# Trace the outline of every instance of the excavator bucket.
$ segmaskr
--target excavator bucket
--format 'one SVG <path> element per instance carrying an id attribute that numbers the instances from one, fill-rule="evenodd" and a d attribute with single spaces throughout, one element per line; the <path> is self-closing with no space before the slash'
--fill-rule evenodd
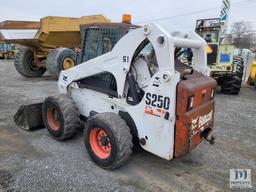
<path id="1" fill-rule="evenodd" d="M 25 105 L 20 106 L 20 107 L 14 116 L 14 121 L 18 127 L 19 127 L 26 130 L 33 130 L 41 128 L 44 128 L 44 126 L 42 114 L 42 103 L 35 103 L 37 104 Z"/>

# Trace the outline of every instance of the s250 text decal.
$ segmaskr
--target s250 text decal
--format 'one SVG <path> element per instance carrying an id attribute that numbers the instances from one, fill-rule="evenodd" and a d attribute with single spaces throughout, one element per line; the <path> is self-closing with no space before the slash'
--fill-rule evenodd
<path id="1" fill-rule="evenodd" d="M 170 104 L 170 98 L 161 95 L 149 93 L 146 93 L 146 100 L 145 113 L 151 115 L 158 117 L 162 117 L 162 118 L 166 117 L 167 110 L 169 110 Z"/>

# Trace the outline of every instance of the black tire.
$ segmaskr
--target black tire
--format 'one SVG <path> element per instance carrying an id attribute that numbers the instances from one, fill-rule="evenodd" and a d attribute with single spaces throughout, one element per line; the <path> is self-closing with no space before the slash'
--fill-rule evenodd
<path id="1" fill-rule="evenodd" d="M 234 57 L 234 61 L 233 62 L 236 68 L 235 74 L 240 78 L 242 79 L 243 75 L 244 67 L 244 62 L 242 58 L 240 57 Z"/>
<path id="2" fill-rule="evenodd" d="M 120 116 L 113 113 L 108 112 L 108 113 L 97 114 L 88 120 L 87 125 L 84 131 L 84 140 L 87 151 L 90 156 L 95 163 L 101 167 L 105 169 L 114 169 L 124 164 L 128 159 L 132 152 L 133 145 L 132 140 L 133 139 L 128 126 L 124 120 Z M 107 141 L 107 146 L 109 145 L 111 146 L 109 156 L 105 158 L 101 158 L 93 149 L 92 144 L 90 137 L 96 128 L 103 130 L 106 134 L 105 140 Z"/>
<path id="3" fill-rule="evenodd" d="M 240 91 L 241 86 L 242 82 L 243 72 L 244 69 L 243 60 L 241 57 L 235 57 L 234 60 L 235 71 L 232 75 L 228 76 L 224 76 L 222 79 L 221 89 L 222 93 L 226 94 L 230 94 L 237 95 Z"/>
<path id="4" fill-rule="evenodd" d="M 64 60 L 66 59 L 70 59 L 71 62 L 73 62 L 72 66 L 75 66 L 76 64 L 76 54 L 73 50 L 66 48 L 58 48 L 53 50 L 48 54 L 46 62 L 46 67 L 49 72 L 56 77 L 58 77 L 61 71 L 61 70 L 68 69 L 64 67 Z"/>
<path id="5" fill-rule="evenodd" d="M 45 72 L 47 70 L 44 68 L 40 68 L 35 66 L 34 63 L 34 55 L 33 51 L 27 48 L 22 48 L 24 49 L 20 49 L 17 53 L 14 60 L 14 64 L 17 71 L 22 75 L 29 78 L 41 77 Z"/>
<path id="6" fill-rule="evenodd" d="M 80 114 L 76 105 L 72 99 L 67 95 L 62 94 L 58 96 L 55 96 L 47 97 L 44 101 L 42 109 L 43 111 L 43 118 L 44 124 L 51 136 L 55 139 L 60 141 L 68 139 L 73 137 L 78 129 L 82 127 L 83 125 L 80 119 Z"/>

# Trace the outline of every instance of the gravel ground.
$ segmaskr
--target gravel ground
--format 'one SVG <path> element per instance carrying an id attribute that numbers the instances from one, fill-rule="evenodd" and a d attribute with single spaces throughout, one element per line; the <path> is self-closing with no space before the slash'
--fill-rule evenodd
<path id="1" fill-rule="evenodd" d="M 58 142 L 52 139 L 45 129 L 29 132 L 18 129 L 13 122 L 13 116 L 20 105 L 41 101 L 47 96 L 56 94 L 56 80 L 46 75 L 42 78 L 28 79 L 20 76 L 15 70 L 12 62 L 0 61 L 0 139 L 0 192 L 27 191 L 122 191 L 183 191 L 187 192 L 198 191 L 229 191 L 229 169 L 236 168 L 245 168 L 252 169 L 252 185 L 256 185 L 256 109 L 256 91 L 251 87 L 244 86 L 238 96 L 224 95 L 217 93 L 216 98 L 216 116 L 215 127 L 216 143 L 213 147 L 207 143 L 203 143 L 191 153 L 182 158 L 169 161 L 164 160 L 142 150 L 134 153 L 126 165 L 114 171 L 107 171 L 100 168 L 91 161 L 85 149 L 81 133 L 71 140 L 64 142 Z M 254 187 L 251 191 L 256 191 Z"/>

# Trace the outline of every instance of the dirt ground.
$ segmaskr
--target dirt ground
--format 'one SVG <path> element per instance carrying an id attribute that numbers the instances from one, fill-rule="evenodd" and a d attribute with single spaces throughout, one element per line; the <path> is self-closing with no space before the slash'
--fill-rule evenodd
<path id="1" fill-rule="evenodd" d="M 215 128 L 216 144 L 212 146 L 207 143 L 203 143 L 191 153 L 182 158 L 169 161 L 164 160 L 142 150 L 134 153 L 125 166 L 113 171 L 107 171 L 100 168 L 93 163 L 86 152 L 83 142 L 82 133 L 78 134 L 74 139 L 64 142 L 58 142 L 52 139 L 45 129 L 29 132 L 18 129 L 13 122 L 13 116 L 20 105 L 41 101 L 47 96 L 56 94 L 56 80 L 46 75 L 42 78 L 28 79 L 21 76 L 15 70 L 12 62 L 0 61 L 0 184 L 0 192 L 25 191 L 183 191 L 187 192 L 214 191 L 230 191 L 229 184 L 229 169 L 238 168 L 252 169 L 252 185 L 256 186 L 256 90 L 252 87 L 244 86 L 238 96 L 230 96 L 217 93 L 216 98 L 216 113 Z M 250 190 L 256 192 L 256 187 Z"/>

